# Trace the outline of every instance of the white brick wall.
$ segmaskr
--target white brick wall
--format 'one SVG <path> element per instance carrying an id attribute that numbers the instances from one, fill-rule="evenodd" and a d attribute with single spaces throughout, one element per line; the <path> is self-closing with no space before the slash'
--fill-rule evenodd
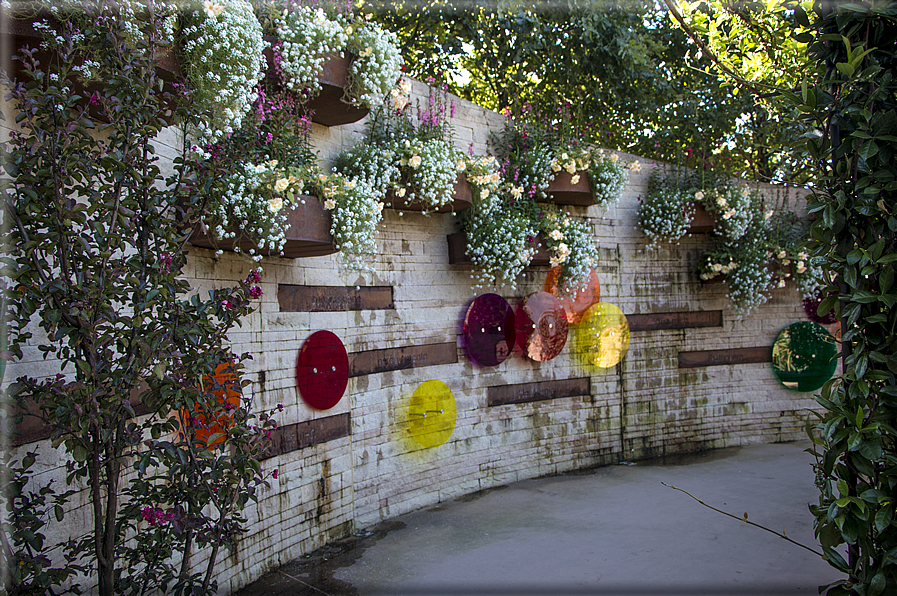
<path id="1" fill-rule="evenodd" d="M 602 258 L 598 268 L 603 299 L 630 313 L 724 309 L 724 327 L 633 332 L 628 354 L 616 370 L 585 371 L 567 351 L 545 364 L 526 361 L 517 353 L 496 368 L 477 368 L 460 349 L 457 363 L 382 373 L 350 379 L 346 396 L 331 412 L 314 412 L 300 399 L 294 383 L 295 360 L 304 339 L 321 328 L 338 334 L 349 351 L 456 341 L 466 305 L 474 295 L 467 266 L 448 265 L 446 235 L 460 229 L 458 217 L 446 214 L 423 215 L 386 210 L 378 240 L 377 272 L 370 281 L 338 270 L 336 257 L 265 260 L 259 311 L 230 336 L 238 351 L 254 354 L 248 365 L 256 407 L 264 410 L 284 403 L 281 426 L 344 412 L 351 413 L 351 436 L 271 458 L 263 466 L 280 469 L 280 477 L 246 513 L 252 523 L 234 556 L 222 560 L 217 574 L 222 593 L 241 587 L 272 568 L 341 536 L 389 517 L 471 492 L 536 476 L 629 459 L 700 449 L 799 439 L 807 409 L 815 406 L 811 395 L 787 392 L 776 382 L 768 363 L 677 369 L 678 351 L 769 346 L 782 326 L 805 318 L 796 292 L 791 288 L 774 292 L 771 302 L 739 322 L 727 307 L 724 285 L 701 286 L 693 268 L 710 239 L 705 235 L 684 239 L 680 245 L 649 250 L 636 226 L 637 199 L 645 193 L 651 161 L 640 158 L 642 171 L 632 176 L 619 203 L 605 212 L 595 207 L 570 209 L 591 219 Z M 277 301 L 277 284 L 334 285 L 393 285 L 395 309 L 341 313 L 280 313 Z M 450 385 L 457 403 L 457 423 L 452 437 L 439 448 L 421 449 L 409 436 L 407 410 L 410 397 L 419 384 L 434 377 Z M 487 386 L 591 376 L 591 396 L 491 407 L 486 406 Z M 191 247 L 185 277 L 197 288 L 229 285 L 245 277 L 253 266 L 234 255 Z M 485 153 L 489 128 L 499 129 L 504 118 L 456 98 L 456 146 Z M 328 129 L 315 125 L 312 136 L 322 164 L 329 164 L 337 152 L 353 145 L 363 130 L 363 123 Z M 516 292 L 498 291 L 512 302 L 541 287 L 547 268 L 530 270 Z M 42 376 L 54 371 L 32 348 L 12 373 Z M 56 453 L 41 445 L 42 477 L 60 477 Z M 764 187 L 779 205 L 790 194 L 790 208 L 801 208 L 795 193 Z M 177 142 L 173 132 L 159 138 L 164 155 Z M 414 82 L 414 93 L 425 98 L 426 85 Z M 84 517 L 74 513 L 72 528 Z M 264 387 L 257 381 L 264 370 Z"/>

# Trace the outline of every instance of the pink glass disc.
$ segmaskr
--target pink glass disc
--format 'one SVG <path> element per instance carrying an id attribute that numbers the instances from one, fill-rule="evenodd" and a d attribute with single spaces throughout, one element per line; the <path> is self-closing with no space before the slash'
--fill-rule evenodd
<path id="1" fill-rule="evenodd" d="M 311 335 L 305 342 L 300 350 L 296 367 L 296 382 L 302 399 L 310 406 L 318 410 L 328 410 L 339 402 L 345 392 L 348 381 L 348 356 L 340 339 L 330 331 L 318 331 Z"/>
<path id="2" fill-rule="evenodd" d="M 565 311 L 556 297 L 546 292 L 535 292 L 526 297 L 522 303 L 517 307 L 515 325 L 517 333 L 517 343 L 528 357 L 536 361 L 546 361 L 554 358 L 561 352 L 565 345 L 568 332 L 568 324 Z"/>
<path id="3" fill-rule="evenodd" d="M 495 366 L 504 361 L 512 351 L 515 339 L 514 316 L 513 310 L 506 300 L 496 294 L 489 293 L 478 297 L 470 304 L 464 320 L 464 334 L 466 349 L 471 360 L 483 366 Z"/>
<path id="4" fill-rule="evenodd" d="M 589 308 L 600 301 L 600 283 L 595 269 L 591 269 L 588 279 L 583 287 L 567 291 L 558 287 L 558 281 L 561 271 L 561 266 L 555 266 L 550 270 L 543 287 L 545 291 L 557 297 L 566 314 L 568 324 L 574 325 L 580 322 Z"/>

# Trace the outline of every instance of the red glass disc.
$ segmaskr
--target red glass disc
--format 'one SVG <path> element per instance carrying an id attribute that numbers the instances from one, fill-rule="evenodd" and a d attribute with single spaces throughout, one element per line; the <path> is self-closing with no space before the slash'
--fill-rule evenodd
<path id="1" fill-rule="evenodd" d="M 556 297 L 546 292 L 535 292 L 526 297 L 517 309 L 515 321 L 517 336 L 517 343 L 528 357 L 536 361 L 547 361 L 557 356 L 562 350 L 566 342 L 568 331 L 567 315 Z"/>
<path id="2" fill-rule="evenodd" d="M 496 294 L 489 293 L 480 296 L 473 300 L 469 307 L 464 320 L 464 334 L 466 349 L 471 360 L 483 366 L 494 366 L 500 364 L 510 355 L 515 341 L 514 312 L 506 300 Z"/>
<path id="3" fill-rule="evenodd" d="M 310 406 L 318 410 L 328 410 L 339 402 L 345 392 L 348 381 L 348 356 L 340 339 L 330 331 L 318 331 L 311 335 L 305 342 L 300 350 L 296 367 L 296 382 L 302 399 Z"/>
<path id="4" fill-rule="evenodd" d="M 600 302 L 600 285 L 597 273 L 592 268 L 584 286 L 576 289 L 569 293 L 558 288 L 558 281 L 561 271 L 561 266 L 555 266 L 550 271 L 544 283 L 543 290 L 557 297 L 566 314 L 568 324 L 575 325 L 582 320 L 586 312 L 591 306 Z"/>

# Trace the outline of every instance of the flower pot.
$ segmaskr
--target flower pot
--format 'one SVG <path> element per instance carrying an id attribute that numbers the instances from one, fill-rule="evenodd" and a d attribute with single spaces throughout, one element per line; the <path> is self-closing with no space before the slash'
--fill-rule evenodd
<path id="1" fill-rule="evenodd" d="M 286 241 L 282 254 L 269 250 L 258 251 L 257 245 L 251 240 L 246 238 L 218 240 L 210 236 L 198 226 L 189 237 L 189 243 L 200 247 L 233 251 L 237 245 L 244 254 L 253 249 L 262 255 L 281 256 L 288 258 L 298 258 L 328 255 L 338 251 L 331 234 L 332 219 L 330 213 L 324 209 L 317 197 L 303 195 L 298 198 L 305 201 L 295 206 L 288 214 L 286 223 L 290 226 L 286 232 Z"/>
<path id="2" fill-rule="evenodd" d="M 716 226 L 716 217 L 715 213 L 708 211 L 701 202 L 694 202 L 695 214 L 688 231 L 690 233 L 708 233 L 713 232 Z"/>
<path id="3" fill-rule="evenodd" d="M 6 48 L 11 51 L 11 55 L 20 55 L 20 49 L 26 47 L 34 50 L 33 54 L 42 69 L 47 69 L 48 65 L 55 64 L 57 59 L 55 53 L 39 48 L 44 36 L 34 28 L 33 22 L 47 20 L 53 25 L 57 19 L 47 11 L 28 18 L 17 18 L 9 16 L 0 20 L 0 35 Z M 172 47 L 160 48 L 161 56 L 156 65 L 156 76 L 164 82 L 163 90 L 172 94 L 172 100 L 164 104 L 164 113 L 159 116 L 169 125 L 173 122 L 175 105 L 173 84 L 181 79 L 181 70 Z M 87 106 L 90 117 L 101 122 L 109 123 L 109 118 L 101 112 L 99 106 L 91 104 L 90 99 L 94 93 L 102 91 L 103 85 L 97 82 L 83 83 L 76 78 L 67 82 L 81 98 L 78 103 Z M 10 59 L 8 65 L 10 78 L 15 81 L 25 82 L 23 62 Z"/>
<path id="4" fill-rule="evenodd" d="M 458 232 L 447 236 L 449 259 L 449 264 L 469 264 L 473 262 L 466 252 L 467 244 L 467 240 L 465 232 Z M 541 245 L 532 259 L 529 266 L 550 266 L 550 255 L 548 251 L 545 247 L 544 242 L 541 236 L 536 236 L 529 242 L 532 244 L 541 243 Z"/>
<path id="5" fill-rule="evenodd" d="M 771 262 L 767 267 L 768 271 L 773 274 L 773 279 L 784 279 L 791 276 L 792 268 L 792 264 L 784 265 L 784 266 Z M 719 274 L 712 278 L 705 280 L 701 280 L 701 284 L 703 285 L 724 283 L 728 276 L 724 274 Z M 779 289 L 777 286 L 772 289 Z"/>
<path id="6" fill-rule="evenodd" d="M 574 185 L 573 180 L 573 176 L 566 171 L 559 171 L 549 184 L 546 191 L 552 201 L 559 205 L 591 206 L 595 204 L 594 198 L 590 181 L 587 172 L 583 171 L 575 172 L 580 177 Z"/>
<path id="7" fill-rule="evenodd" d="M 472 188 L 466 177 L 463 173 L 459 173 L 456 178 L 452 193 L 452 197 L 450 201 L 438 209 L 432 209 L 418 200 L 409 201 L 404 197 L 397 197 L 393 189 L 388 190 L 386 196 L 386 201 L 387 207 L 394 209 L 408 211 L 434 211 L 440 213 L 446 213 L 451 212 L 455 213 L 469 209 L 472 205 Z"/>
<path id="8" fill-rule="evenodd" d="M 349 71 L 355 56 L 345 52 L 343 57 L 337 54 L 330 54 L 324 62 L 322 71 L 318 77 L 322 90 L 310 100 L 308 106 L 312 121 L 327 127 L 347 124 L 359 121 L 369 113 L 369 109 L 365 107 L 358 107 L 343 101 L 346 87 L 348 83 Z M 273 78 L 275 71 L 273 46 L 280 40 L 274 36 L 265 36 L 265 41 L 269 43 L 264 52 L 268 65 L 268 76 Z"/>

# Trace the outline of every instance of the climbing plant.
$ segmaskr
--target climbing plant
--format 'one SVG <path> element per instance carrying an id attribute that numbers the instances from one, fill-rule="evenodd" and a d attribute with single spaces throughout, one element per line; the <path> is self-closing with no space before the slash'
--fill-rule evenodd
<path id="1" fill-rule="evenodd" d="M 817 400 L 824 408 L 817 422 L 808 426 L 815 443 L 821 450 L 815 467 L 820 503 L 812 507 L 817 535 L 827 560 L 847 577 L 826 587 L 828 594 L 874 595 L 897 592 L 897 431 L 893 422 L 897 416 L 897 288 L 894 284 L 897 241 L 897 173 L 894 168 L 897 139 L 897 3 L 890 0 L 816 4 L 811 13 L 806 2 L 769 0 L 749 5 L 722 0 L 675 5 L 667 0 L 671 12 L 690 37 L 712 57 L 719 71 L 733 83 L 777 100 L 803 128 L 802 142 L 796 149 L 813 164 L 815 187 L 807 208 L 815 216 L 809 248 L 825 262 L 832 293 L 819 303 L 819 314 L 834 308 L 842 323 L 842 374 L 825 384 Z M 788 69 L 785 64 L 806 66 Z"/>
<path id="2" fill-rule="evenodd" d="M 826 383 L 817 399 L 825 409 L 816 426 L 816 443 L 823 449 L 816 468 L 820 502 L 811 509 L 816 518 L 816 532 L 829 562 L 849 577 L 830 586 L 829 594 L 862 594 L 868 596 L 897 592 L 897 430 L 894 425 L 897 414 L 897 287 L 894 283 L 897 254 L 897 172 L 894 168 L 897 140 L 897 3 L 875 1 L 837 5 L 820 11 L 816 37 L 810 48 L 811 55 L 826 71 L 822 80 L 814 86 L 804 85 L 798 93 L 785 93 L 807 125 L 807 150 L 817 166 L 817 190 L 809 201 L 809 211 L 817 216 L 812 228 L 814 253 L 825 257 L 839 292 L 823 300 L 818 310 L 824 314 L 834 307 L 842 323 L 842 375 Z M 846 559 L 836 548 L 847 544 Z"/>

